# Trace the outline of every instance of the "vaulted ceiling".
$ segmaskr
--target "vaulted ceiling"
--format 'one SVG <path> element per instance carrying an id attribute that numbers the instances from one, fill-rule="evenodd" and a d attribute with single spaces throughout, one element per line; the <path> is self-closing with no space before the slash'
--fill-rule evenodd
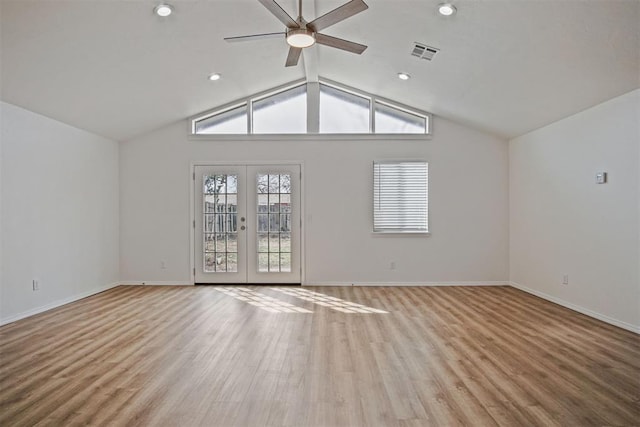
<path id="1" fill-rule="evenodd" d="M 370 46 L 361 56 L 321 46 L 310 47 L 297 67 L 284 68 L 287 49 L 285 39 L 238 43 L 223 42 L 224 37 L 284 30 L 283 25 L 256 0 L 170 0 L 176 11 L 166 19 L 153 14 L 157 0 L 0 0 L 1 100 L 116 140 L 123 141 L 202 111 L 307 76 L 322 76 L 505 137 L 517 136 L 634 89 L 640 87 L 640 0 L 456 0 L 457 15 L 446 18 L 436 12 L 438 0 L 366 0 L 369 9 L 322 32 Z M 341 5 L 347 0 L 303 0 L 303 12 L 308 21 Z M 410 56 L 414 41 L 441 49 L 432 62 Z M 295 17 L 296 0 L 279 0 L 279 4 Z M 206 78 L 212 72 L 222 73 L 222 79 L 213 83 Z M 396 76 L 401 70 L 413 76 L 409 81 L 400 81 Z"/>

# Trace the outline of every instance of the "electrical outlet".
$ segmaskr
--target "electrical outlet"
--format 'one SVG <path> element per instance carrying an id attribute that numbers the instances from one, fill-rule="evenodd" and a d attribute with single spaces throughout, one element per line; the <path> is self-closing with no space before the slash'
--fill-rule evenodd
<path id="1" fill-rule="evenodd" d="M 167 268 L 166 263 L 166 261 L 162 260 L 160 263 L 160 267 L 161 269 L 165 269 Z"/>
<path id="2" fill-rule="evenodd" d="M 396 263 L 395 261 L 391 261 L 390 264 L 390 270 L 395 270 L 396 268 Z"/>
<path id="3" fill-rule="evenodd" d="M 563 285 L 568 285 L 569 283 L 569 276 L 567 275 L 563 275 L 562 282 Z"/>
<path id="4" fill-rule="evenodd" d="M 33 279 L 32 282 L 32 290 L 34 291 L 38 291 L 39 289 L 39 280 L 37 279 Z"/>

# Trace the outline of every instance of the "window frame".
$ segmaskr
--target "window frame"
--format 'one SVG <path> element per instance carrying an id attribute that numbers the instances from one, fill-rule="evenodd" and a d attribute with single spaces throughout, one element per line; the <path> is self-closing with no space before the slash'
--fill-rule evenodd
<path id="1" fill-rule="evenodd" d="M 429 172 L 429 162 L 424 159 L 411 159 L 391 160 L 385 159 L 383 160 L 375 160 L 372 162 L 371 189 L 371 231 L 374 236 L 388 236 L 393 235 L 416 236 L 427 236 L 431 235 L 429 208 L 429 191 L 430 187 Z M 375 221 L 375 213 L 376 209 L 375 205 L 376 195 L 376 187 L 375 183 L 376 179 L 376 164 L 403 164 L 405 163 L 420 163 L 426 165 L 426 225 L 426 230 L 409 230 L 387 229 L 376 230 Z"/>
<path id="2" fill-rule="evenodd" d="M 216 134 L 214 133 L 210 134 L 200 133 L 196 133 L 197 123 L 217 115 L 220 115 L 233 110 L 244 106 L 248 112 L 248 107 L 246 102 L 234 102 L 236 103 L 226 104 L 223 108 L 215 110 L 215 113 L 205 114 L 192 117 L 189 122 L 190 124 L 190 131 L 192 135 L 212 136 L 225 135 L 224 133 Z M 247 118 L 247 128 L 251 125 L 249 116 Z M 243 134 L 238 134 L 228 133 L 227 135 L 245 135 Z"/>
<path id="3" fill-rule="evenodd" d="M 319 85 L 323 85 L 370 100 L 369 107 L 369 133 L 281 133 L 253 134 L 253 102 L 258 101 L 302 85 L 307 85 L 307 102 L 319 102 L 319 96 L 311 96 L 308 82 L 303 78 L 244 98 L 238 99 L 218 107 L 203 112 L 188 118 L 188 140 L 310 140 L 400 140 L 426 140 L 431 139 L 433 128 L 433 115 L 429 113 L 392 100 L 371 94 L 324 78 L 320 78 L 316 89 L 320 90 Z M 384 134 L 375 132 L 375 107 L 376 103 L 408 113 L 425 119 L 425 133 L 413 133 L 409 134 L 397 133 Z M 247 108 L 247 132 L 242 134 L 195 134 L 196 122 L 225 112 L 243 105 Z M 310 120 L 310 111 L 319 111 L 319 107 L 315 110 L 307 106 L 307 120 Z M 316 119 L 319 124 L 319 115 Z M 311 128 L 308 124 L 307 129 Z"/>
<path id="4" fill-rule="evenodd" d="M 394 104 L 381 99 L 382 98 L 377 98 L 373 100 L 373 107 L 371 108 L 372 120 L 372 133 L 377 134 L 375 131 L 375 124 L 376 106 L 379 105 L 421 118 L 425 120 L 425 134 L 429 134 L 429 132 L 431 125 L 431 117 L 428 115 L 418 113 L 414 110 L 407 107 L 397 105 L 399 104 Z M 424 135 L 421 133 L 380 133 L 380 135 Z"/>

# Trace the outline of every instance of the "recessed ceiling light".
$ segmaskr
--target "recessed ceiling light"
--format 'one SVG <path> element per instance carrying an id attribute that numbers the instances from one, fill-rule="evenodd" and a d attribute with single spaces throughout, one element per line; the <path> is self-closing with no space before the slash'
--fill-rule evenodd
<path id="1" fill-rule="evenodd" d="M 404 80 L 409 80 L 411 76 L 407 73 L 401 72 L 397 75 L 399 79 Z"/>
<path id="2" fill-rule="evenodd" d="M 216 81 L 220 79 L 221 78 L 221 74 L 217 73 L 212 73 L 214 74 L 210 74 L 208 78 L 212 81 Z"/>
<path id="3" fill-rule="evenodd" d="M 164 17 L 171 15 L 173 11 L 173 7 L 171 5 L 167 4 L 160 4 L 154 8 L 154 12 L 159 16 Z"/>
<path id="4" fill-rule="evenodd" d="M 450 16 L 455 14 L 457 10 L 456 7 L 449 3 L 443 3 L 438 6 L 438 11 L 441 15 L 446 16 Z"/>

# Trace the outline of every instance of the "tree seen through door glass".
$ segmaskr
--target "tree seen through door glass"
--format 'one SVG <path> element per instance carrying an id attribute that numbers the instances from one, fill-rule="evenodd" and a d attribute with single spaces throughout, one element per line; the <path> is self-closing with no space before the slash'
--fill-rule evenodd
<path id="1" fill-rule="evenodd" d="M 218 175 L 204 175 L 203 180 L 203 204 L 204 208 L 203 217 L 203 256 L 204 260 L 203 265 L 204 272 L 237 272 L 238 249 L 237 244 L 237 231 L 238 227 L 237 206 L 238 201 L 237 190 L 237 175 L 232 175 L 222 174 Z"/>
<path id="2" fill-rule="evenodd" d="M 257 232 L 258 272 L 291 272 L 291 174 L 258 174 L 256 178 L 257 202 L 258 209 L 257 220 Z"/>

